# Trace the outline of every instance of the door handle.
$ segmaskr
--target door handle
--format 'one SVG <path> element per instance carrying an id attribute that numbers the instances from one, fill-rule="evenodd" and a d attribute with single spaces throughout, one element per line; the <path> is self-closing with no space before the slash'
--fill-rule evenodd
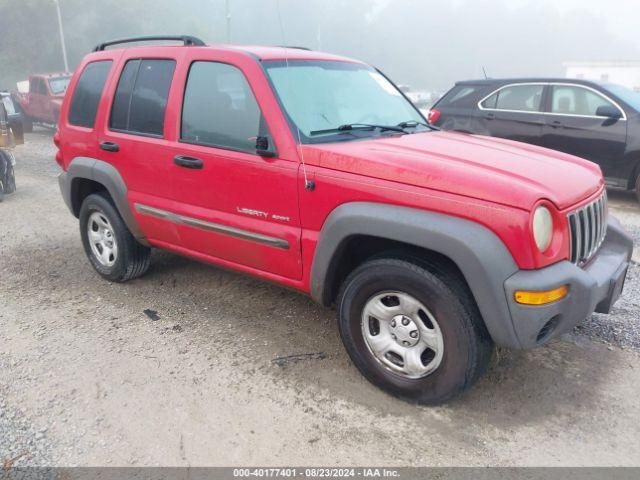
<path id="1" fill-rule="evenodd" d="M 490 120 L 494 120 L 495 118 L 495 114 L 491 113 L 488 113 L 484 115 L 485 119 Z"/>
<path id="2" fill-rule="evenodd" d="M 174 163 L 179 166 L 190 169 L 203 169 L 204 162 L 200 159 L 186 156 L 179 155 L 179 156 L 174 157 Z"/>
<path id="3" fill-rule="evenodd" d="M 110 152 L 118 152 L 119 150 L 119 146 L 118 144 L 113 142 L 104 141 L 99 144 L 100 149 Z"/>
<path id="4" fill-rule="evenodd" d="M 564 126 L 562 122 L 555 120 L 557 121 L 552 121 L 550 125 L 551 125 L 552 128 L 559 128 Z"/>

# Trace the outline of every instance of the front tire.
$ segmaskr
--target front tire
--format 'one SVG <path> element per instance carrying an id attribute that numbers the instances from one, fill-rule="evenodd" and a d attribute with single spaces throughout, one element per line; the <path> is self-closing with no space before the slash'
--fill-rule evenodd
<path id="1" fill-rule="evenodd" d="M 81 208 L 79 217 L 81 238 L 85 252 L 95 270 L 103 277 L 108 280 L 118 282 L 124 282 L 143 275 L 150 266 L 150 249 L 138 243 L 126 226 L 120 215 L 110 200 L 101 194 L 91 194 L 84 201 Z"/>
<path id="2" fill-rule="evenodd" d="M 343 342 L 354 364 L 368 380 L 386 392 L 408 401 L 425 404 L 437 404 L 447 401 L 471 387 L 486 370 L 494 348 L 476 305 L 465 284 L 456 276 L 430 266 L 426 268 L 402 259 L 382 258 L 366 262 L 351 273 L 344 283 L 338 299 L 338 323 Z"/>

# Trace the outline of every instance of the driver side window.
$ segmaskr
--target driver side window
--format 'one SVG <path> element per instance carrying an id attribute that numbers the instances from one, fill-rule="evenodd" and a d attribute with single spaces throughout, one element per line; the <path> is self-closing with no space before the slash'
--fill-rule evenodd
<path id="1" fill-rule="evenodd" d="M 181 129 L 181 138 L 183 142 L 212 146 L 251 153 L 256 153 L 256 137 L 267 135 L 267 127 L 252 91 L 242 72 L 237 68 L 228 64 L 208 61 L 198 61 L 193 63 L 190 69 L 184 96 Z"/>

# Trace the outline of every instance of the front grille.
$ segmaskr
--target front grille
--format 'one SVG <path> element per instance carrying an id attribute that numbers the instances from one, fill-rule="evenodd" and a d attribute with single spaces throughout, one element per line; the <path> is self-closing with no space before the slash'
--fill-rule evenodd
<path id="1" fill-rule="evenodd" d="M 571 237 L 571 249 L 570 258 L 571 262 L 577 265 L 582 266 L 588 262 L 598 250 L 605 238 L 607 231 L 607 218 L 608 212 L 606 191 L 602 196 L 590 203 L 568 214 L 568 218 Z"/>

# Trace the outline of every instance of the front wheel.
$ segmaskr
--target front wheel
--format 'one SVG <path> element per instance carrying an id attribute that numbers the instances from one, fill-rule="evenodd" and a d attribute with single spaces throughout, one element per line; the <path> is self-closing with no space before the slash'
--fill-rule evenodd
<path id="1" fill-rule="evenodd" d="M 85 252 L 95 270 L 106 279 L 117 282 L 124 282 L 143 275 L 147 270 L 150 264 L 150 249 L 138 243 L 129 230 L 116 209 L 109 199 L 100 194 L 91 194 L 83 202 L 79 216 L 81 237 Z"/>
<path id="2" fill-rule="evenodd" d="M 346 280 L 339 295 L 338 320 L 342 340 L 353 362 L 367 379 L 385 391 L 408 401 L 426 404 L 442 403 L 468 389 L 486 369 L 490 360 L 493 346 L 476 305 L 463 282 L 454 275 L 443 273 L 436 268 L 425 268 L 405 260 L 384 258 L 366 262 L 355 270 Z"/>

